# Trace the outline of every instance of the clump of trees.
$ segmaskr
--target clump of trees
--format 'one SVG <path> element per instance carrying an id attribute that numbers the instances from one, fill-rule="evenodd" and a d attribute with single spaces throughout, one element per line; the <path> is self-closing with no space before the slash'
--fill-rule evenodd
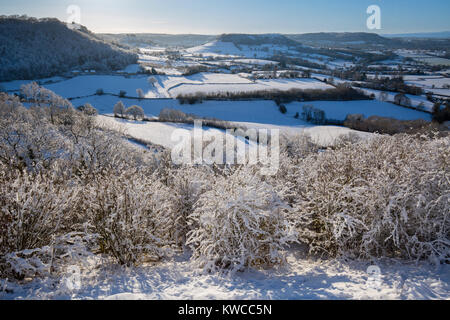
<path id="1" fill-rule="evenodd" d="M 126 115 L 132 116 L 135 119 L 133 120 L 137 120 L 139 118 L 143 119 L 146 116 L 142 107 L 135 105 L 133 105 L 126 109 Z"/>
<path id="2" fill-rule="evenodd" d="M 190 66 L 186 67 L 183 73 L 184 76 L 189 76 L 200 73 L 204 72 L 208 72 L 208 67 L 203 65 L 196 65 L 194 66 Z"/>
<path id="3" fill-rule="evenodd" d="M 347 127 L 353 129 L 366 132 L 376 132 L 382 134 L 397 134 L 401 133 L 416 134 L 424 134 L 433 135 L 439 132 L 439 134 L 445 136 L 445 129 L 441 127 L 436 123 L 420 119 L 416 120 L 399 120 L 387 117 L 373 116 L 366 118 L 362 115 L 348 115 L 343 124 Z"/>
<path id="4" fill-rule="evenodd" d="M 378 90 L 396 92 L 415 95 L 419 95 L 423 94 L 423 88 L 411 85 L 407 85 L 404 81 L 403 77 L 399 76 L 400 77 L 378 77 L 370 79 L 365 79 L 364 82 L 355 82 L 351 84 L 357 87 L 363 87 Z"/>
<path id="5" fill-rule="evenodd" d="M 444 123 L 442 122 L 450 121 L 450 103 L 448 100 L 443 107 L 438 103 L 435 104 L 432 111 L 433 115 L 433 120 L 439 123 Z"/>
<path id="6" fill-rule="evenodd" d="M 293 89 L 284 91 L 280 90 L 244 91 L 246 92 L 222 92 L 204 93 L 200 92 L 193 94 L 181 94 L 176 97 L 182 103 L 188 103 L 192 104 L 200 102 L 204 100 L 245 100 L 254 99 L 273 100 L 277 102 L 277 104 L 284 103 L 289 103 L 295 101 L 313 101 L 317 100 L 334 101 L 367 100 L 371 98 L 364 93 L 364 92 L 345 85 L 337 85 L 337 88 L 328 89 L 324 90 L 320 89 L 307 89 L 303 90 L 299 89 Z"/>
<path id="7" fill-rule="evenodd" d="M 324 111 L 320 109 L 316 108 L 312 105 L 305 105 L 302 107 L 301 118 L 301 119 L 307 122 L 310 122 L 318 125 L 325 124 L 326 122 L 326 116 Z"/>
<path id="8" fill-rule="evenodd" d="M 395 95 L 394 99 L 394 103 L 401 106 L 411 107 L 412 103 L 411 104 L 411 99 L 404 94 L 402 93 L 398 93 L 400 94 Z"/>
<path id="9" fill-rule="evenodd" d="M 194 124 L 196 120 L 201 120 L 203 126 L 211 127 L 220 129 L 224 130 L 231 129 L 235 130 L 240 129 L 245 129 L 242 127 L 234 124 L 228 121 L 213 118 L 201 117 L 194 114 L 186 114 L 180 110 L 168 108 L 163 108 L 160 112 L 158 120 L 162 122 L 172 122 L 183 123 Z"/>

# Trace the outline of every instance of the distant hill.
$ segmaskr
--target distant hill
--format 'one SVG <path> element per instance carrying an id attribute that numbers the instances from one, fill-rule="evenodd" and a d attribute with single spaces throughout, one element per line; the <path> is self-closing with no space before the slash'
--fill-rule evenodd
<path id="1" fill-rule="evenodd" d="M 396 41 L 394 40 L 386 38 L 374 33 L 367 33 L 359 32 L 355 33 L 351 33 L 312 33 L 300 34 L 286 35 L 290 38 L 301 43 L 334 44 L 338 43 L 348 45 L 362 45 L 366 44 L 377 45 L 391 45 Z"/>
<path id="2" fill-rule="evenodd" d="M 218 37 L 217 40 L 223 42 L 230 42 L 236 45 L 242 45 L 255 46 L 267 44 L 285 46 L 299 46 L 299 43 L 280 34 L 223 34 Z"/>
<path id="3" fill-rule="evenodd" d="M 23 17 L 4 17 L 0 18 L 0 81 L 23 79 L 27 80 L 52 76 L 75 69 L 91 69 L 99 71 L 106 70 L 119 70 L 130 64 L 137 63 L 138 55 L 110 43 L 105 42 L 84 27 L 77 30 L 70 30 L 66 24 L 56 19 L 39 19 Z"/>
<path id="4" fill-rule="evenodd" d="M 445 31 L 441 32 L 423 33 L 417 33 L 397 34 L 387 34 L 383 35 L 384 37 L 393 38 L 411 38 L 432 39 L 450 39 L 450 31 Z"/>
<path id="5" fill-rule="evenodd" d="M 302 43 L 302 44 L 317 47 L 342 48 L 350 48 L 364 50 L 371 48 L 396 49 L 414 49 L 437 50 L 447 50 L 450 44 L 450 39 L 434 38 L 428 38 L 412 37 L 408 38 L 404 37 L 386 37 L 375 33 L 353 32 L 347 33 L 317 33 L 297 34 L 285 35 L 289 38 Z"/>

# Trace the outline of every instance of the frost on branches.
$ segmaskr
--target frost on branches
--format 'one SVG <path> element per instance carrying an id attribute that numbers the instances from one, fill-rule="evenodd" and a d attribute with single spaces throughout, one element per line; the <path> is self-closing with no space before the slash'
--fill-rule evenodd
<path id="1" fill-rule="evenodd" d="M 307 157 L 299 166 L 291 167 L 295 194 L 293 204 L 300 240 L 309 244 L 312 252 L 324 252 L 330 255 L 346 255 L 356 258 L 385 257 L 395 257 L 409 260 L 418 259 L 429 259 L 435 262 L 448 262 L 450 255 L 449 229 L 450 225 L 450 138 L 433 139 L 403 135 L 395 136 L 378 136 L 366 142 L 345 145 L 333 150 Z"/>
<path id="2" fill-rule="evenodd" d="M 210 190 L 201 196 L 195 210 L 189 217 L 190 223 L 196 226 L 188 235 L 188 243 L 193 249 L 193 259 L 207 271 L 213 271 L 219 269 L 227 269 L 233 272 L 249 267 L 269 266 L 284 262 L 283 253 L 286 245 L 296 239 L 293 227 L 286 218 L 286 206 L 271 186 L 260 179 L 249 168 L 237 171 L 229 177 L 222 177 L 215 183 Z"/>
<path id="3" fill-rule="evenodd" d="M 110 176 L 108 180 L 96 181 L 85 194 L 85 201 L 87 205 L 87 213 L 94 232 L 99 234 L 101 250 L 114 256 L 121 264 L 132 265 L 144 258 L 148 260 L 159 260 L 163 255 L 162 248 L 167 244 L 166 240 L 169 226 L 170 198 L 168 190 L 160 183 L 131 172 L 125 172 L 118 177 Z"/>
<path id="4" fill-rule="evenodd" d="M 280 167 L 276 176 L 259 176 L 260 167 L 248 165 L 226 166 L 214 165 L 180 166 L 171 161 L 170 151 L 155 152 L 136 147 L 127 142 L 125 134 L 103 127 L 92 113 L 87 114 L 74 109 L 69 102 L 32 82 L 21 89 L 30 106 L 26 109 L 18 98 L 0 92 L 0 277 L 19 280 L 35 277 L 61 276 L 65 265 L 78 264 L 76 257 L 101 257 L 118 264 L 131 265 L 160 261 L 172 253 L 191 248 L 193 262 L 205 271 L 221 271 L 234 272 L 248 268 L 270 267 L 284 262 L 284 252 L 289 244 L 297 241 L 306 244 L 311 254 L 325 254 L 331 257 L 344 256 L 356 259 L 390 257 L 406 261 L 428 259 L 435 263 L 448 263 L 450 255 L 450 138 L 403 135 L 375 135 L 363 142 L 349 136 L 323 151 L 306 136 L 284 137 L 281 142 Z"/>

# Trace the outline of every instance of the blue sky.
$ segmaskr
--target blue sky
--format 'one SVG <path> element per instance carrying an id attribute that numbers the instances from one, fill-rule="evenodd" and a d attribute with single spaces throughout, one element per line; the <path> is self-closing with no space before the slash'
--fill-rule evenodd
<path id="1" fill-rule="evenodd" d="M 369 5 L 378 5 L 381 9 L 381 30 L 375 30 L 379 33 L 404 33 L 450 31 L 450 0 L 444 0 L 241 0 L 130 0 L 126 1 L 104 0 L 0 0 L 0 15 L 23 14 L 36 17 L 56 17 L 65 21 L 69 15 L 65 12 L 70 4 L 78 5 L 81 9 L 81 23 L 94 32 L 111 32 L 115 33 L 138 32 L 215 34 L 226 33 L 296 33 L 319 32 L 354 32 L 359 31 L 374 32 L 366 28 L 367 15 L 366 10 Z"/>

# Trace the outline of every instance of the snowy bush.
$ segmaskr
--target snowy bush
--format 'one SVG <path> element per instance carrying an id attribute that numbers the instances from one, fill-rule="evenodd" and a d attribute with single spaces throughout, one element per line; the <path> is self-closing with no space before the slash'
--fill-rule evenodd
<path id="1" fill-rule="evenodd" d="M 163 247 L 168 244 L 165 240 L 168 234 L 169 218 L 170 191 L 161 184 L 134 172 L 125 172 L 118 176 L 109 176 L 92 184 L 86 193 L 84 201 L 87 205 L 87 213 L 94 232 L 99 234 L 101 250 L 114 256 L 120 264 L 131 265 L 144 260 L 159 260 L 163 255 Z"/>
<path id="2" fill-rule="evenodd" d="M 233 272 L 249 267 L 270 266 L 284 262 L 283 250 L 286 244 L 294 239 L 294 231 L 287 218 L 286 207 L 272 187 L 248 170 L 239 170 L 229 177 L 220 177 L 210 190 L 201 195 L 194 211 L 189 217 L 191 224 L 197 226 L 188 233 L 188 244 L 193 248 L 193 258 L 204 270 L 209 271 L 228 269 Z"/>
<path id="3" fill-rule="evenodd" d="M 65 215 L 70 208 L 70 204 L 74 190 L 67 187 L 64 183 L 56 181 L 49 175 L 42 174 L 36 175 L 24 172 L 14 178 L 15 175 L 4 171 L 0 172 L 0 179 L 2 183 L 0 185 L 0 221 L 2 221 L 2 232 L 0 238 L 0 253 L 19 251 L 41 247 L 49 244 L 52 236 L 64 227 Z"/>
<path id="4" fill-rule="evenodd" d="M 332 256 L 346 255 L 356 258 L 383 257 L 397 257 L 405 259 L 421 259 L 428 258 L 434 261 L 448 261 L 450 254 L 449 223 L 450 203 L 450 139 L 446 138 L 431 140 L 424 137 L 418 138 L 405 135 L 391 136 L 379 136 L 355 145 L 345 145 L 335 150 L 309 156 L 297 166 L 291 168 L 291 177 L 295 177 L 293 205 L 299 234 L 299 240 L 309 244 L 312 252 L 326 253 Z"/>
<path id="5" fill-rule="evenodd" d="M 171 225 L 169 237 L 177 247 L 185 247 L 188 232 L 191 231 L 193 226 L 189 224 L 189 220 L 188 218 L 194 211 L 194 209 L 201 195 L 207 191 L 211 186 L 212 174 L 211 170 L 207 170 L 207 167 L 194 168 L 190 167 L 183 167 L 176 169 L 170 169 L 165 178 L 166 183 L 172 192 L 170 218 L 171 216 Z"/>
<path id="6" fill-rule="evenodd" d="M 22 106 L 19 101 L 13 100 L 5 101 L 0 98 L 0 113 L 2 116 L 0 119 L 0 161 L 11 168 L 21 171 L 26 168 L 36 170 L 43 168 L 48 168 L 53 161 L 61 154 L 60 149 L 65 143 L 60 132 L 52 125 L 41 118 L 45 116 L 39 112 L 29 111 Z"/>

